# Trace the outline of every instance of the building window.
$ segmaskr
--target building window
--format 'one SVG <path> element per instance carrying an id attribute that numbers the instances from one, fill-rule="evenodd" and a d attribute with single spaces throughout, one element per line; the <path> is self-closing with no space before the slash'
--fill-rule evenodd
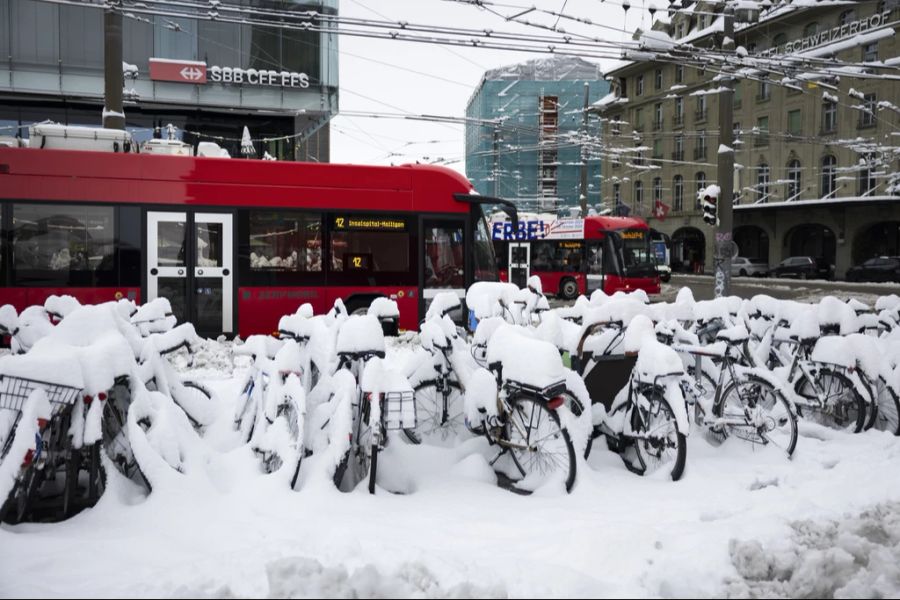
<path id="1" fill-rule="evenodd" d="M 617 210 L 621 205 L 621 183 L 613 183 L 613 191 L 614 205 Z"/>
<path id="2" fill-rule="evenodd" d="M 662 200 L 662 179 L 658 177 L 654 178 L 653 185 L 653 193 L 654 207 L 656 203 L 663 201 Z"/>
<path id="3" fill-rule="evenodd" d="M 822 133 L 834 133 L 837 128 L 837 102 L 827 99 L 823 101 L 822 108 Z"/>
<path id="4" fill-rule="evenodd" d="M 876 187 L 875 174 L 871 164 L 872 157 L 867 155 L 861 157 L 860 162 L 862 163 L 859 175 L 858 196 L 864 196 L 868 195 L 874 191 Z"/>
<path id="5" fill-rule="evenodd" d="M 874 62 L 878 61 L 878 42 L 872 42 L 863 46 L 863 62 Z"/>
<path id="6" fill-rule="evenodd" d="M 674 150 L 672 158 L 673 161 L 684 161 L 684 137 L 681 135 L 679 135 L 674 138 Z"/>
<path id="7" fill-rule="evenodd" d="M 655 69 L 655 90 L 659 91 L 662 89 L 663 79 L 663 74 L 662 69 Z"/>
<path id="8" fill-rule="evenodd" d="M 835 193 L 837 188 L 836 183 L 836 158 L 832 155 L 827 155 L 822 158 L 821 165 L 821 198 L 829 198 Z"/>
<path id="9" fill-rule="evenodd" d="M 842 12 L 839 17 L 838 24 L 840 26 L 849 25 L 856 17 L 855 10 L 851 9 Z"/>
<path id="10" fill-rule="evenodd" d="M 695 160 L 702 160 L 706 158 L 707 151 L 706 142 L 706 130 L 699 130 L 697 134 L 698 136 L 696 141 L 694 157 Z"/>
<path id="11" fill-rule="evenodd" d="M 634 124 L 633 129 L 638 130 L 638 131 L 643 129 L 643 109 L 638 107 L 635 111 Z"/>
<path id="12" fill-rule="evenodd" d="M 872 93 L 873 94 L 865 94 L 862 104 L 862 109 L 860 115 L 859 127 L 871 127 L 875 125 L 875 112 L 877 105 L 876 98 L 876 94 Z"/>
<path id="13" fill-rule="evenodd" d="M 696 107 L 695 120 L 699 122 L 701 121 L 705 121 L 707 117 L 707 112 L 706 95 L 698 95 L 696 102 Z"/>
<path id="14" fill-rule="evenodd" d="M 643 213 L 643 189 L 641 180 L 634 182 L 634 197 L 633 208 L 637 216 Z"/>
<path id="15" fill-rule="evenodd" d="M 643 75 L 638 75 L 636 78 L 636 95 L 640 97 L 643 93 Z"/>
<path id="16" fill-rule="evenodd" d="M 762 162 L 757 168 L 757 202 L 767 202 L 769 195 L 770 172 L 768 164 Z"/>
<path id="17" fill-rule="evenodd" d="M 653 144 L 653 159 L 662 159 L 663 157 L 662 143 L 663 143 L 661 139 L 654 139 Z"/>
<path id="18" fill-rule="evenodd" d="M 742 95 L 741 91 L 743 86 L 739 81 L 735 83 L 733 90 L 733 108 L 740 108 L 742 104 Z"/>
<path id="19" fill-rule="evenodd" d="M 755 146 L 767 146 L 769 142 L 769 116 L 758 117 L 756 128 Z"/>
<path id="20" fill-rule="evenodd" d="M 771 97 L 771 86 L 768 80 L 763 79 L 758 82 L 757 101 L 768 101 Z"/>
<path id="21" fill-rule="evenodd" d="M 786 200 L 790 201 L 798 198 L 802 191 L 801 184 L 801 165 L 799 160 L 794 159 L 788 163 L 787 178 L 788 178 Z"/>
<path id="22" fill-rule="evenodd" d="M 800 109 L 788 111 L 787 119 L 788 123 L 788 133 L 791 135 L 800 135 L 802 132 L 802 115 L 801 110 Z"/>
<path id="23" fill-rule="evenodd" d="M 675 105 L 674 126 L 679 127 L 683 125 L 684 117 L 684 105 L 683 98 L 679 97 L 675 99 Z"/>
<path id="24" fill-rule="evenodd" d="M 663 108 L 662 103 L 656 103 L 654 107 L 654 129 L 658 130 L 662 129 L 663 123 Z"/>
<path id="25" fill-rule="evenodd" d="M 697 172 L 695 175 L 696 186 L 695 205 L 695 210 L 699 210 L 701 207 L 701 202 L 700 198 L 702 193 L 707 187 L 707 183 L 706 176 L 704 172 Z"/>
<path id="26" fill-rule="evenodd" d="M 683 209 L 684 184 L 682 175 L 675 175 L 673 182 L 673 210 L 677 212 L 684 210 Z"/>
<path id="27" fill-rule="evenodd" d="M 675 66 L 675 83 L 682 83 L 684 79 L 684 67 L 681 63 Z"/>
<path id="28" fill-rule="evenodd" d="M 322 257 L 321 214 L 306 214 L 288 211 L 251 211 L 249 217 L 250 269 L 255 271 L 302 272 L 318 272 L 322 270 Z"/>
<path id="29" fill-rule="evenodd" d="M 818 31 L 818 22 L 813 22 L 806 25 L 803 32 L 803 37 L 809 37 L 815 35 Z"/>
<path id="30" fill-rule="evenodd" d="M 773 48 L 777 49 L 782 46 L 787 42 L 787 35 L 784 33 L 778 33 L 773 39 Z"/>

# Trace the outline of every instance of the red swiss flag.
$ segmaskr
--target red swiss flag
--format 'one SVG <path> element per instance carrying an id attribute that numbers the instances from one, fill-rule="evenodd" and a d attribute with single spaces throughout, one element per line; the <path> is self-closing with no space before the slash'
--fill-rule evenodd
<path id="1" fill-rule="evenodd" d="M 655 204 L 653 214 L 653 216 L 657 218 L 661 221 L 665 219 L 669 212 L 671 207 L 658 200 Z"/>

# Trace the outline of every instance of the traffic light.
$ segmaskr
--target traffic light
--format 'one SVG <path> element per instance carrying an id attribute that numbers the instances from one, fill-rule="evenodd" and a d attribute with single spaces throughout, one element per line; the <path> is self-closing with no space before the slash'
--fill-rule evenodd
<path id="1" fill-rule="evenodd" d="M 713 227 L 714 227 L 718 224 L 717 209 L 717 197 L 713 195 L 707 194 L 703 198 L 702 209 L 703 207 L 703 219 L 705 223 Z"/>

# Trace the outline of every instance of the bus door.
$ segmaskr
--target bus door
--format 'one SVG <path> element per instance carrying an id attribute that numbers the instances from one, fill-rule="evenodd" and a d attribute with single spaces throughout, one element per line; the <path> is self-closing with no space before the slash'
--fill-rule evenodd
<path id="1" fill-rule="evenodd" d="M 423 221 L 423 277 L 422 294 L 425 310 L 439 292 L 453 292 L 461 299 L 465 298 L 466 283 L 465 272 L 466 255 L 465 240 L 465 219 L 445 218 L 447 219 L 427 219 Z M 452 317 L 461 319 L 461 315 L 451 315 Z"/>
<path id="2" fill-rule="evenodd" d="M 509 242 L 508 246 L 509 254 L 509 264 L 508 269 L 509 277 L 509 281 L 521 288 L 526 287 L 530 272 L 530 243 L 526 242 Z"/>
<path id="3" fill-rule="evenodd" d="M 598 241 L 590 241 L 585 244 L 585 261 L 584 265 L 586 269 L 586 288 L 588 296 L 596 290 L 603 290 L 605 281 L 604 274 L 604 240 Z"/>
<path id="4" fill-rule="evenodd" d="M 203 334 L 234 333 L 234 318 L 233 215 L 225 213 L 147 212 L 147 299 L 168 298 L 178 322 L 192 322 L 197 331 Z"/>

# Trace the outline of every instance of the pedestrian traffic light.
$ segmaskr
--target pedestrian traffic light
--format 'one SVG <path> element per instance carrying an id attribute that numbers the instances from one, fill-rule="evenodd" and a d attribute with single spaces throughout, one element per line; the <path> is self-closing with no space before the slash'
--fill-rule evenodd
<path id="1" fill-rule="evenodd" d="M 704 195 L 702 206 L 703 210 L 703 219 L 706 224 L 714 227 L 718 224 L 717 209 L 717 197 L 709 194 Z"/>

